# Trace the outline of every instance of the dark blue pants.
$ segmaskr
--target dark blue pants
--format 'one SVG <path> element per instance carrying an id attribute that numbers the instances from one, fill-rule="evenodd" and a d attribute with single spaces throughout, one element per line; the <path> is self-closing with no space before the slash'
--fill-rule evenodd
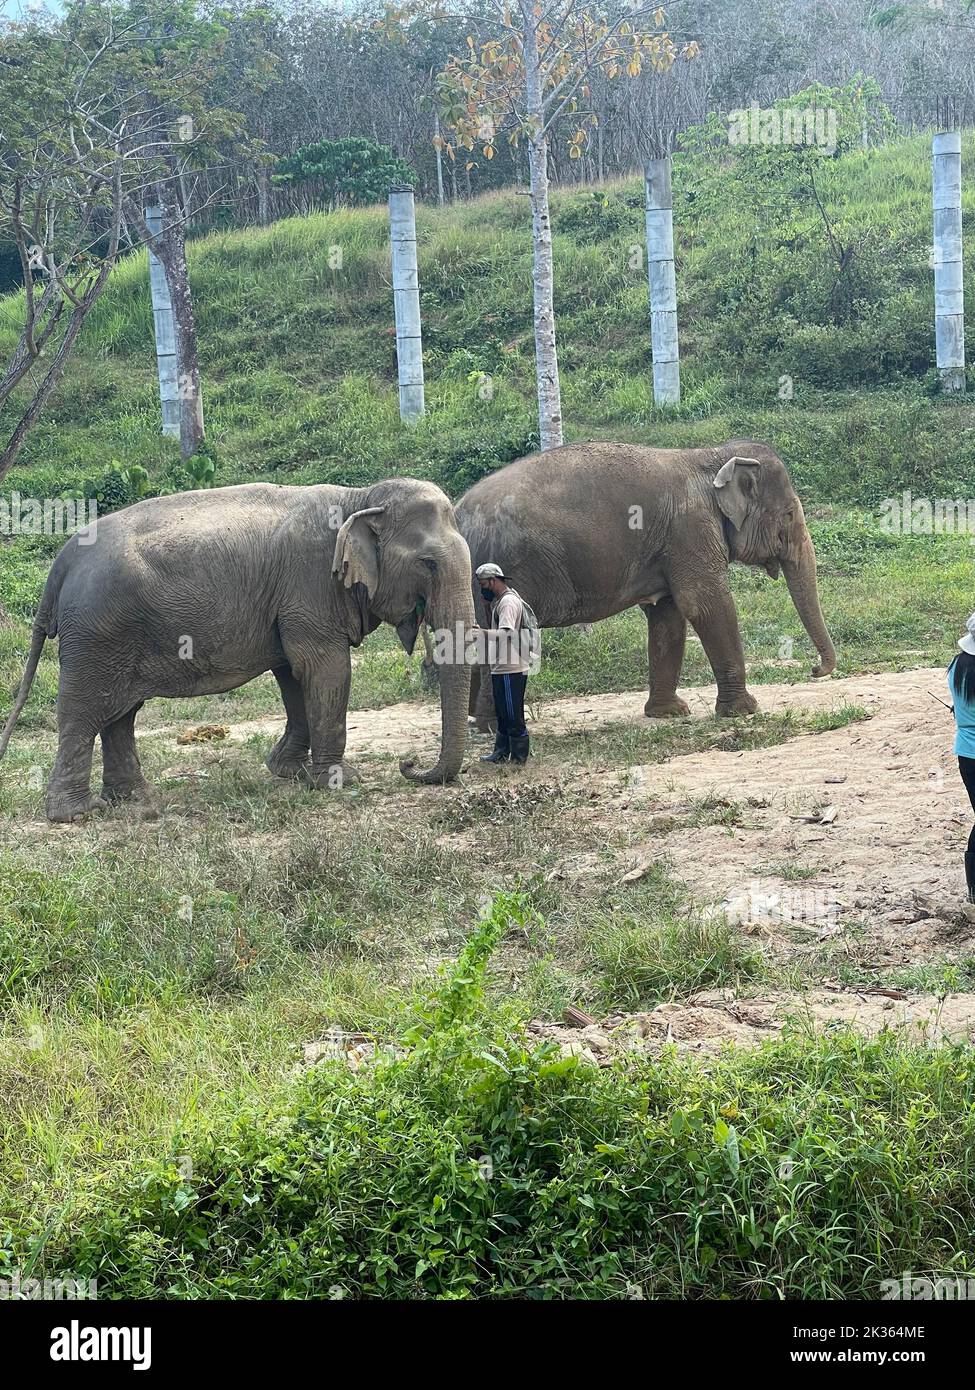
<path id="1" fill-rule="evenodd" d="M 972 804 L 973 810 L 975 810 L 975 759 L 959 756 L 958 761 L 960 774 Z M 975 852 L 975 826 L 972 827 L 967 848 L 969 853 Z"/>
<path id="2" fill-rule="evenodd" d="M 508 737 L 521 737 L 527 734 L 524 715 L 524 703 L 527 681 L 527 674 L 492 674 L 492 687 L 499 734 Z"/>

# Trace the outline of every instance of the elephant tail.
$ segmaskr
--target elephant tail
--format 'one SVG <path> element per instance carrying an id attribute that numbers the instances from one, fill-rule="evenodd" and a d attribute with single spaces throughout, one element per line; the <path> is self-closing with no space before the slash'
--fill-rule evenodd
<path id="1" fill-rule="evenodd" d="M 22 680 L 13 707 L 0 735 L 0 760 L 5 755 L 14 727 L 21 712 L 27 701 L 47 635 L 46 627 L 39 614 L 33 626 L 30 650 Z"/>

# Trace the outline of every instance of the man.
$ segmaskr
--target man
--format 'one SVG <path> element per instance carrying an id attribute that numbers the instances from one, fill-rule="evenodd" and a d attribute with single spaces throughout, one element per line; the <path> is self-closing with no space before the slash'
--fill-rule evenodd
<path id="1" fill-rule="evenodd" d="M 475 570 L 482 596 L 491 606 L 491 628 L 481 630 L 487 647 L 486 659 L 491 668 L 493 693 L 498 729 L 494 751 L 481 757 L 481 761 L 499 763 L 509 760 L 523 765 L 529 755 L 529 740 L 524 715 L 524 704 L 529 666 L 525 644 L 521 639 L 524 616 L 524 606 L 520 596 L 508 585 L 500 566 L 488 562 Z"/>

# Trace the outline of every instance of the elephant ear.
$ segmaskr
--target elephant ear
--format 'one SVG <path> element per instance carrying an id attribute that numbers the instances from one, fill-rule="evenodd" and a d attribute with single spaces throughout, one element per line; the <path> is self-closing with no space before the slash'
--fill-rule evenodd
<path id="1" fill-rule="evenodd" d="M 757 503 L 758 495 L 758 470 L 761 466 L 759 459 L 734 456 L 722 465 L 715 476 L 713 485 L 717 492 L 718 505 L 725 516 L 729 518 L 736 530 L 741 528 L 747 516 Z"/>
<path id="2" fill-rule="evenodd" d="M 378 523 L 372 519 L 381 516 L 385 509 L 381 507 L 372 507 L 355 512 L 344 521 L 337 536 L 331 573 L 343 581 L 346 588 L 362 583 L 370 597 L 377 591 L 379 577 L 379 550 L 377 538 Z"/>

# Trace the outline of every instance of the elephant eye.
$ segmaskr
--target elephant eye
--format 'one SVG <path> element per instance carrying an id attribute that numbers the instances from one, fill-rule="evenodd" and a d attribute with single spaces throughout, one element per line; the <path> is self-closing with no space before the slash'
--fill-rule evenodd
<path id="1" fill-rule="evenodd" d="M 422 557 L 421 562 L 424 567 L 432 573 L 437 573 L 437 562 L 431 558 L 427 557 Z"/>

